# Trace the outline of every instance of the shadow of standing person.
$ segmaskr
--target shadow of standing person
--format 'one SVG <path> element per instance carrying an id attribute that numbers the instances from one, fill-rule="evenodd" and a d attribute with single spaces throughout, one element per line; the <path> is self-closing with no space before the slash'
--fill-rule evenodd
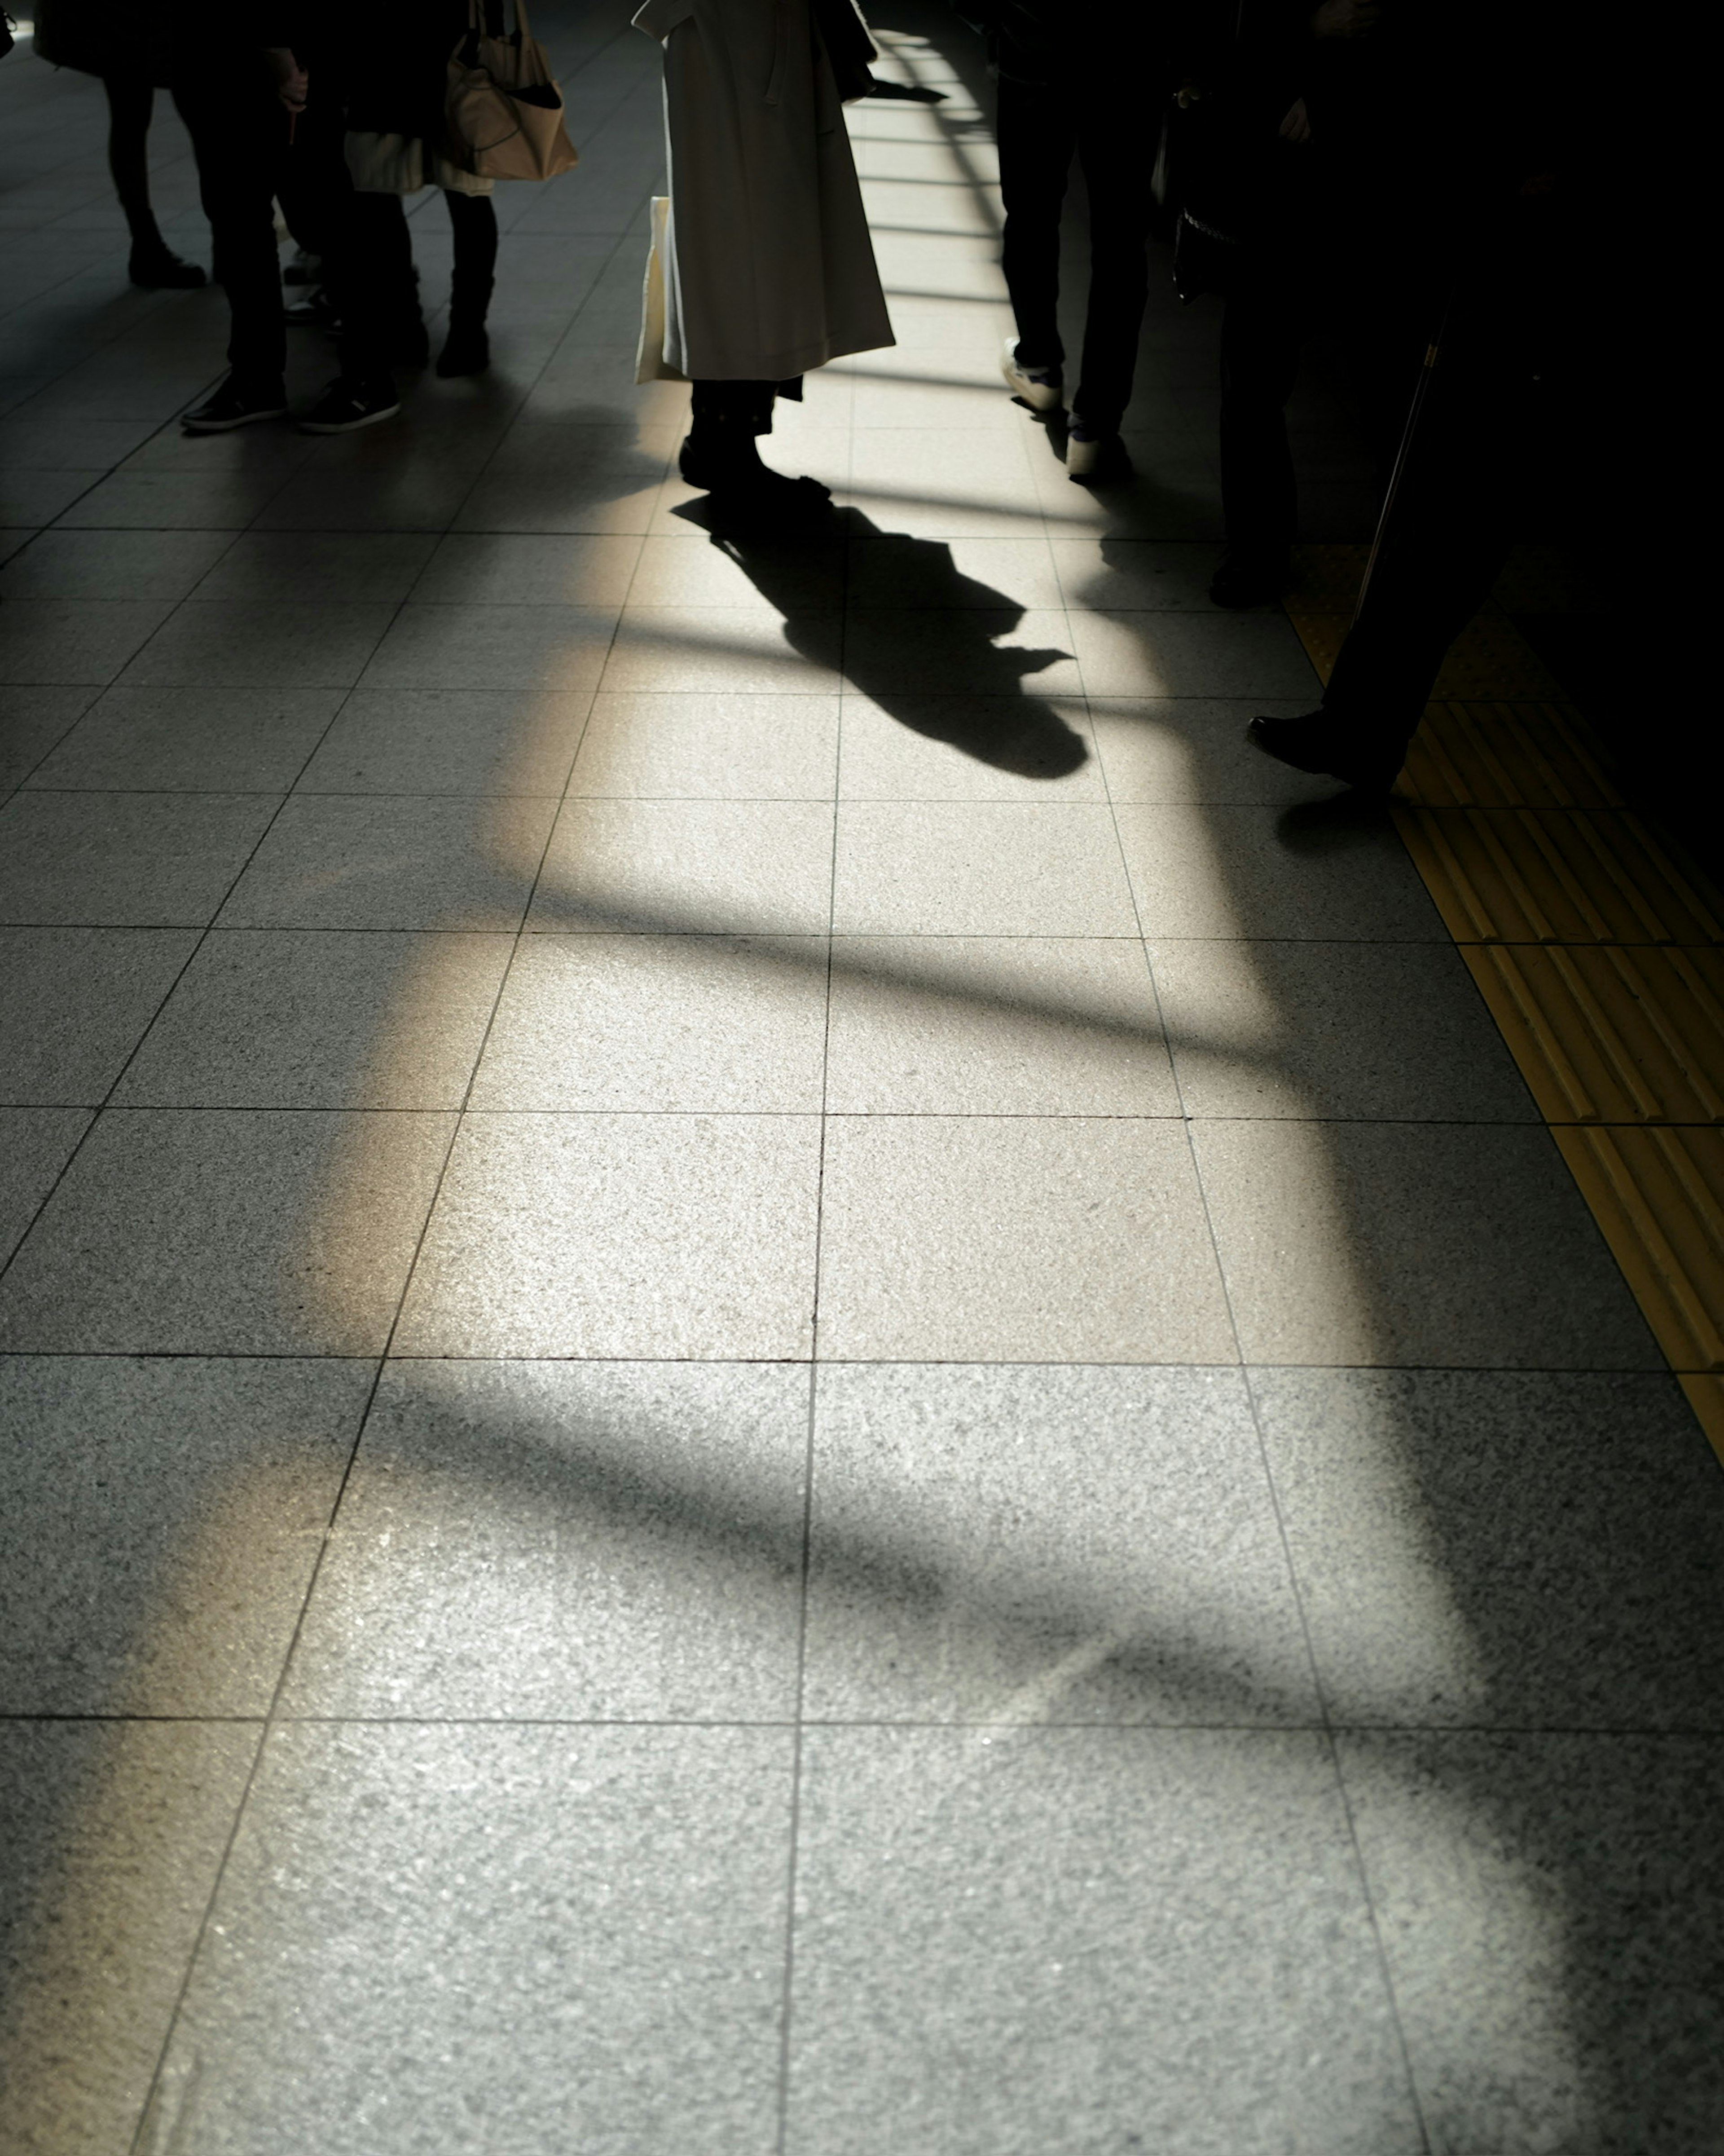
<path id="1" fill-rule="evenodd" d="M 680 506 L 673 513 L 704 530 L 782 616 L 786 639 L 802 656 L 841 674 L 849 687 L 909 730 L 947 743 L 969 757 L 1019 777 L 1049 780 L 1067 777 L 1087 762 L 1087 745 L 1046 699 L 1024 693 L 1024 680 L 1071 655 L 1056 649 L 1028 649 L 998 644 L 1023 619 L 1023 605 L 959 570 L 948 542 L 883 532 L 854 509 L 830 512 L 825 526 L 799 530 L 795 538 L 770 536 L 752 516 L 728 517 L 721 501 L 710 497 Z"/>

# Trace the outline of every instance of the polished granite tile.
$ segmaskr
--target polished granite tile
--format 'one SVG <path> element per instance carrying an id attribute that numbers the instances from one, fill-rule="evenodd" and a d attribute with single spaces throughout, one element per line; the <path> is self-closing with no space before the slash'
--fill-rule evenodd
<path id="1" fill-rule="evenodd" d="M 835 608 L 782 619 L 775 609 L 759 606 L 650 607 L 632 604 L 622 613 L 602 683 L 607 692 L 697 694 L 702 696 L 818 695 L 838 690 L 844 617 Z"/>
<path id="2" fill-rule="evenodd" d="M 1337 1740 L 1342 1772 L 1430 2143 L 1437 2156 L 1550 2150 L 1710 2156 L 1724 2138 L 1724 2006 L 1717 1978 L 1717 1942 L 1724 1921 L 1724 1874 L 1711 1823 L 1724 1804 L 1724 1744 L 1716 1737 L 1459 1732 L 1344 1734 Z"/>
<path id="3" fill-rule="evenodd" d="M 1373 803 L 1361 808 L 1351 795 L 1333 812 L 1326 803 L 1306 822 L 1296 808 L 1276 815 L 1269 806 L 1120 803 L 1116 811 L 1119 835 L 1145 933 L 1157 937 L 1434 942 L 1447 947 L 1451 938 L 1386 813 Z"/>
<path id="4" fill-rule="evenodd" d="M 165 599 L 125 600 L 8 598 L 0 611 L 0 683 L 20 685 L 104 685 L 114 680 L 172 610 L 172 602 Z"/>
<path id="5" fill-rule="evenodd" d="M 1333 798 L 1334 781 L 1290 770 L 1255 748 L 1246 736 L 1249 721 L 1256 715 L 1293 717 L 1309 709 L 1312 699 L 1090 696 L 1086 708 L 1111 797 L 1116 803 L 1255 804 L 1285 807 Z"/>
<path id="6" fill-rule="evenodd" d="M 185 598 L 234 542 L 231 532 L 196 531 L 111 531 L 62 530 L 41 532 L 23 552 L 10 558 L 0 577 L 0 597 L 9 602 L 23 599 L 176 602 Z"/>
<path id="7" fill-rule="evenodd" d="M 1432 942 L 1169 941 L 1152 937 L 1147 946 L 1187 1112 L 1199 1117 L 1305 1117 L 1460 1122 L 1537 1122 L 1539 1115 L 1460 955 L 1450 946 Z"/>
<path id="8" fill-rule="evenodd" d="M 1071 615 L 1071 628 L 1085 686 L 1094 696 L 1289 696 L 1316 704 L 1320 685 L 1292 623 L 1280 614 L 1227 614 L 1213 609 L 1194 614 L 1146 610 L 1113 615 L 1090 608 Z"/>
<path id="9" fill-rule="evenodd" d="M 110 1111 L 100 1121 L 0 1283 L 0 1348 L 22 1353 L 146 1354 L 375 1354 L 383 1347 L 449 1144 L 453 1118 L 442 1115 Z"/>
<path id="10" fill-rule="evenodd" d="M 484 1115 L 464 1119 L 393 1342 L 400 1354 L 771 1359 L 806 1358 L 810 1349 L 819 1172 L 819 1118 L 786 1115 Z"/>
<path id="11" fill-rule="evenodd" d="M 798 539 L 769 535 L 723 540 L 696 530 L 682 537 L 659 534 L 648 538 L 640 551 L 628 598 L 630 608 L 731 608 L 783 613 L 829 612 L 844 606 L 846 587 L 846 546 L 842 537 Z"/>
<path id="12" fill-rule="evenodd" d="M 261 838 L 278 804 L 271 797 L 247 794 L 108 793 L 89 792 L 17 793 L 0 813 L 0 918 L 19 924 L 139 926 L 202 925 L 213 916 Z"/>
<path id="13" fill-rule="evenodd" d="M 461 1106 L 512 947 L 509 936 L 272 930 L 211 932 L 155 1022 L 115 1096 L 116 1106 L 136 1107 L 454 1109 Z"/>
<path id="14" fill-rule="evenodd" d="M 416 603 L 446 604 L 550 604 L 608 610 L 622 608 L 642 553 L 638 536 L 461 532 L 443 537 L 413 591 Z"/>
<path id="15" fill-rule="evenodd" d="M 260 1733 L 255 1723 L 75 1720 L 0 1721 L 0 1839 L 9 1860 L 0 1870 L 0 1975 L 8 1999 L 0 2040 L 0 2073 L 7 2091 L 7 2143 L 22 2156 L 71 2151 L 110 2156 L 130 2150 L 243 1796 Z"/>
<path id="16" fill-rule="evenodd" d="M 1145 610 L 1187 612 L 1219 620 L 1227 618 L 1213 613 L 1207 590 L 1217 565 L 1217 549 L 1203 542 L 1153 541 L 1110 536 L 1106 537 L 1054 538 L 1049 546 L 1064 603 L 1076 613 L 1116 614 Z"/>
<path id="17" fill-rule="evenodd" d="M 280 470 L 210 470 L 171 471 L 130 469 L 114 472 L 90 486 L 86 475 L 66 487 L 67 505 L 58 512 L 58 529 L 135 530 L 146 531 L 187 530 L 237 532 L 247 527 L 283 486 L 285 475 Z"/>
<path id="18" fill-rule="evenodd" d="M 1234 1362 L 1237 1353 L 1183 1125 L 1177 1120 L 925 1116 L 835 1118 L 829 1124 L 823 1186 L 819 1353 L 836 1361 Z"/>
<path id="19" fill-rule="evenodd" d="M 611 932 L 620 931 L 793 936 L 827 932 L 832 881 L 832 807 L 825 802 L 688 799 L 571 800 L 562 808 L 547 850 L 526 925 L 534 932 Z"/>
<path id="20" fill-rule="evenodd" d="M 399 602 L 408 596 L 438 543 L 433 536 L 418 532 L 257 531 L 233 541 L 218 564 L 203 578 L 195 596 L 204 602 L 311 604 Z"/>
<path id="21" fill-rule="evenodd" d="M 979 695 L 1071 697 L 1080 693 L 1082 685 L 1070 649 L 1071 633 L 1065 610 L 977 608 L 862 609 L 853 603 L 844 620 L 844 671 L 849 684 L 880 701 L 898 696 Z"/>
<path id="22" fill-rule="evenodd" d="M 0 1100 L 22 1104 L 95 1106 L 105 1097 L 197 944 L 196 931 L 46 927 L 0 929 Z"/>
<path id="23" fill-rule="evenodd" d="M 910 689 L 867 696 L 849 692 L 843 700 L 839 788 L 843 798 L 920 801 L 1101 799 L 1106 793 L 1081 699 L 1044 694 L 1033 679 L 1003 695 L 941 695 Z"/>
<path id="24" fill-rule="evenodd" d="M 596 696 L 568 786 L 572 797 L 609 798 L 829 799 L 834 796 L 839 707 L 838 695 L 648 693 L 603 692 Z"/>
<path id="25" fill-rule="evenodd" d="M 1417 2156 L 1424 2143 L 1328 1747 L 1316 1732 L 813 1729 L 803 1738 L 787 2150 L 793 2156 L 873 2156 L 882 2148 L 1041 2156 L 1051 2149 L 1178 2151 L 1179 2156 Z"/>
<path id="26" fill-rule="evenodd" d="M 289 1716 L 651 1721 L 790 1720 L 797 1695 L 809 1374 L 798 1365 L 395 1361 L 387 1368 L 295 1654 L 282 1707 Z"/>
<path id="27" fill-rule="evenodd" d="M 1724 1703 L 1724 1481 L 1675 1384 L 1667 1375 L 1495 1371 L 1279 1370 L 1253 1372 L 1266 1452 L 1329 1710 L 1342 1724 L 1720 1730 Z"/>
<path id="28" fill-rule="evenodd" d="M 833 930 L 841 935 L 1017 935 L 1074 937 L 1134 936 L 1138 927 L 1109 810 L 1102 803 L 1073 802 L 845 802 L 839 812 Z"/>
<path id="29" fill-rule="evenodd" d="M 0 1358 L 0 1417 L 10 1434 L 0 1515 L 0 1715 L 262 1716 L 269 1712 L 375 1373 L 371 1362 L 54 1357 Z"/>
<path id="30" fill-rule="evenodd" d="M 540 798 L 499 799 L 297 794 L 289 800 L 220 913 L 222 927 L 513 931 L 522 919 L 555 812 L 555 800 Z"/>
<path id="31" fill-rule="evenodd" d="M 398 611 L 364 671 L 364 688 L 493 690 L 502 682 L 516 692 L 538 690 L 571 695 L 598 686 L 617 623 L 615 608 L 569 605 L 423 604 L 414 602 Z"/>
<path id="32" fill-rule="evenodd" d="M 350 687 L 357 681 L 391 622 L 396 608 L 387 603 L 257 599 L 213 602 L 199 596 L 182 603 L 134 658 L 125 673 L 127 683 L 175 687 Z"/>
<path id="33" fill-rule="evenodd" d="M 65 685 L 0 685 L 0 792 L 7 791 L 22 781 L 66 733 L 101 692 L 99 684 Z"/>
<path id="34" fill-rule="evenodd" d="M 366 689 L 352 691 L 298 782 L 298 792 L 338 794 L 561 794 L 587 724 L 592 692 L 535 690 Z"/>
<path id="35" fill-rule="evenodd" d="M 1555 1143 L 1542 1127 L 1470 1124 L 1208 1121 L 1192 1125 L 1198 1169 L 1247 1362 L 1521 1368 L 1660 1369 L 1664 1362 Z"/>
<path id="36" fill-rule="evenodd" d="M 1062 609 L 1064 603 L 1053 557 L 1044 538 L 967 538 L 932 542 L 889 532 L 862 532 L 851 519 L 848 589 L 850 605 L 861 609 Z"/>
<path id="37" fill-rule="evenodd" d="M 526 938 L 513 965 L 486 1042 L 470 1103 L 475 1110 L 613 1110 L 639 1112 L 819 1111 L 826 1029 L 828 946 L 824 937 L 763 938 L 593 935 Z"/>
<path id="38" fill-rule="evenodd" d="M 575 2148 L 631 2156 L 697 2148 L 713 2156 L 757 2156 L 776 2127 L 793 1743 L 786 1730 L 285 1727 L 271 1737 L 167 2057 L 146 2133 L 211 2156 L 290 2156 L 359 2143 L 370 2155 Z"/>
<path id="39" fill-rule="evenodd" d="M 336 689 L 155 687 L 124 683 L 111 686 L 30 776 L 30 787 L 54 790 L 120 790 L 281 793 L 290 788 L 341 705 L 341 691 Z"/>
<path id="40" fill-rule="evenodd" d="M 1320 1712 L 1294 1589 L 1243 1375 L 1238 1370 L 885 1364 L 823 1368 L 816 1393 L 804 1713 L 813 1721 L 1004 1723 L 1315 1724 Z"/>
<path id="41" fill-rule="evenodd" d="M 87 1108 L 39 1106 L 0 1108 L 0 1264 L 9 1258 L 28 1229 L 93 1120 Z"/>
<path id="42" fill-rule="evenodd" d="M 834 945 L 826 1104 L 831 1113 L 1131 1116 L 1177 1115 L 1180 1111 L 1142 947 L 1134 938 L 841 937 Z"/>

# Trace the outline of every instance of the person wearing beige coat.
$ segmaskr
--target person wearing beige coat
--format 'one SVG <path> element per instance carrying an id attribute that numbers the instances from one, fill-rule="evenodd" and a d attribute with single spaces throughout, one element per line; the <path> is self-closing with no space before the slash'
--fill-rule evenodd
<path id="1" fill-rule="evenodd" d="M 760 463 L 755 438 L 771 430 L 774 396 L 799 397 L 801 376 L 838 357 L 894 343 L 842 113 L 842 103 L 868 95 L 874 48 L 851 0 L 647 0 L 633 21 L 663 44 L 670 194 L 655 202 L 638 377 L 693 382 L 693 426 L 680 459 L 685 479 L 716 492 L 827 498 L 813 480 L 788 481 Z"/>

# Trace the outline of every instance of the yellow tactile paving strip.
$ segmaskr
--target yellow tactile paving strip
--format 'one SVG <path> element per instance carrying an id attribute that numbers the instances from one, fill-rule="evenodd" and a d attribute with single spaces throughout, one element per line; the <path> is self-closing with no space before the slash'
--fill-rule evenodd
<path id="1" fill-rule="evenodd" d="M 1394 796 L 1393 814 L 1408 846 L 1670 1363 L 1715 1447 L 1724 1460 L 1724 908 L 1625 805 L 1597 754 L 1583 721 L 1506 615 L 1488 607 L 1451 650 Z M 1320 674 L 1326 679 L 1350 617 L 1367 550 L 1337 547 L 1303 548 L 1286 609 Z"/>

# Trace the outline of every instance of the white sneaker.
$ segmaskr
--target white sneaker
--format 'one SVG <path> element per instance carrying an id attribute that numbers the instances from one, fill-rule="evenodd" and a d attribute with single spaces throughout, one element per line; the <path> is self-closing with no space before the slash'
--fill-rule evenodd
<path id="1" fill-rule="evenodd" d="M 1067 436 L 1065 459 L 1069 478 L 1080 484 L 1126 479 L 1133 474 L 1131 461 L 1121 439 L 1116 433 L 1103 434 L 1088 432 L 1080 423 L 1073 425 Z"/>
<path id="2" fill-rule="evenodd" d="M 1055 370 L 1025 370 L 1017 362 L 1017 338 L 1006 340 L 1000 362 L 1003 377 L 1018 400 L 1036 412 L 1049 412 L 1060 408 L 1063 403 L 1063 377 Z"/>

